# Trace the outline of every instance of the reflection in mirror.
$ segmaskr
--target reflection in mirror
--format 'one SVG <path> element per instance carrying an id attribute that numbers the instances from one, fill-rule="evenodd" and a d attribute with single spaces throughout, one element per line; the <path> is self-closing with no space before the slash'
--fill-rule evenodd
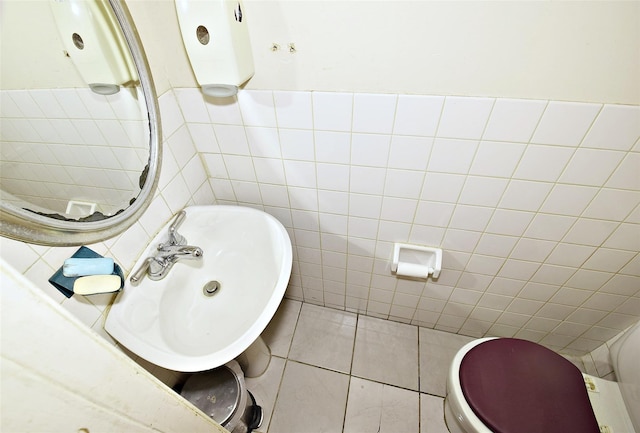
<path id="1" fill-rule="evenodd" d="M 64 16 L 64 8 L 70 10 L 71 2 L 47 1 L 9 1 L 3 3 L 2 42 L 2 128 L 0 132 L 0 174 L 2 201 L 31 211 L 71 218 L 86 217 L 94 213 L 110 216 L 127 207 L 140 191 L 139 180 L 149 158 L 149 141 L 144 98 L 138 86 L 137 74 L 134 81 L 129 73 L 112 84 L 125 85 L 118 93 L 106 96 L 94 93 L 81 76 L 91 76 L 93 67 L 99 81 L 105 81 L 105 67 L 97 60 L 88 65 L 84 58 L 74 63 L 76 52 L 70 52 L 61 40 L 62 36 L 73 44 L 73 35 L 83 34 L 84 49 L 77 52 L 95 50 L 94 58 L 103 53 L 101 47 L 90 47 L 96 39 L 89 30 L 83 32 L 72 18 L 64 17 L 56 21 L 54 13 Z M 40 20 L 35 28 L 50 29 L 46 37 L 23 39 L 23 29 L 33 27 L 33 18 Z M 100 25 L 101 10 L 97 6 L 94 14 L 85 13 L 76 17 L 84 26 L 91 19 Z M 68 70 L 64 82 L 49 83 L 49 70 Z M 108 38 L 117 46 L 123 38 L 118 27 L 102 25 L 103 32 L 117 33 L 118 37 Z M 119 62 L 133 64 L 127 50 L 127 59 Z M 78 2 L 105 5 L 100 2 Z"/>
<path id="2" fill-rule="evenodd" d="M 111 236 L 133 223 L 130 218 L 141 213 L 157 181 L 159 150 L 157 107 L 150 74 L 128 14 L 119 0 L 3 0 L 0 5 L 2 18 L 1 32 L 0 111 L 0 197 L 2 201 L 2 235 L 47 244 L 77 244 Z M 14 226 L 24 223 L 33 224 L 26 231 Z M 30 232 L 28 240 L 20 232 Z"/>
<path id="3" fill-rule="evenodd" d="M 94 95 L 89 89 L 14 90 L 2 92 L 2 123 L 0 161 L 1 198 L 3 202 L 45 214 L 58 214 L 69 218 L 84 217 L 95 212 L 110 216 L 127 207 L 129 203 L 140 191 L 139 181 L 149 158 L 148 135 L 146 120 L 141 117 L 138 101 L 130 92 L 123 91 L 111 96 Z M 81 105 L 74 111 L 71 99 Z M 47 101 L 43 111 L 37 103 Z M 114 108 L 118 110 L 118 118 L 114 113 Z"/>

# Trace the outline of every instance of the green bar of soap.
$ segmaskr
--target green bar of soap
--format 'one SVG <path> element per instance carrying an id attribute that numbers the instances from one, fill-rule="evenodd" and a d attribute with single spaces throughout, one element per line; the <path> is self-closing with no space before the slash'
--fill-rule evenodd
<path id="1" fill-rule="evenodd" d="M 121 286 L 121 279 L 119 275 L 94 275 L 77 278 L 74 283 L 73 288 L 73 292 L 76 294 L 85 295 L 89 295 L 114 292 L 119 291 Z"/>

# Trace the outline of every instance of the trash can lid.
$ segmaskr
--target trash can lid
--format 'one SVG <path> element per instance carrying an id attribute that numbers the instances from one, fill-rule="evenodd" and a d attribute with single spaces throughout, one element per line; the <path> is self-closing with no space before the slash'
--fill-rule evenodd
<path id="1" fill-rule="evenodd" d="M 232 417 L 235 413 L 240 400 L 241 386 L 237 376 L 230 368 L 223 366 L 213 370 L 192 375 L 186 382 L 181 393 L 181 395 L 217 422 L 224 426 Z"/>

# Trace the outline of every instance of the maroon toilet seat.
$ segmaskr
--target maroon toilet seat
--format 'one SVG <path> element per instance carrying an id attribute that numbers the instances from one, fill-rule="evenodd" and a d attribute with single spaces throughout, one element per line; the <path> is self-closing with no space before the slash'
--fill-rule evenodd
<path id="1" fill-rule="evenodd" d="M 538 344 L 523 340 L 510 338 L 500 338 L 483 342 L 472 348 L 463 358 L 460 368 L 460 382 L 465 399 L 479 419 L 495 433 L 599 433 L 599 427 L 589 401 L 583 377 L 577 367 L 556 353 Z"/>

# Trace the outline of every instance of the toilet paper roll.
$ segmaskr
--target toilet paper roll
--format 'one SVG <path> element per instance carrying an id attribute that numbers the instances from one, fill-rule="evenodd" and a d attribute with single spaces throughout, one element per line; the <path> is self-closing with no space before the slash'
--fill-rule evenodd
<path id="1" fill-rule="evenodd" d="M 402 262 L 398 264 L 396 274 L 399 276 L 404 276 L 416 278 L 420 278 L 427 279 L 429 272 L 429 268 L 426 266 L 417 264 L 409 263 L 404 263 Z"/>

